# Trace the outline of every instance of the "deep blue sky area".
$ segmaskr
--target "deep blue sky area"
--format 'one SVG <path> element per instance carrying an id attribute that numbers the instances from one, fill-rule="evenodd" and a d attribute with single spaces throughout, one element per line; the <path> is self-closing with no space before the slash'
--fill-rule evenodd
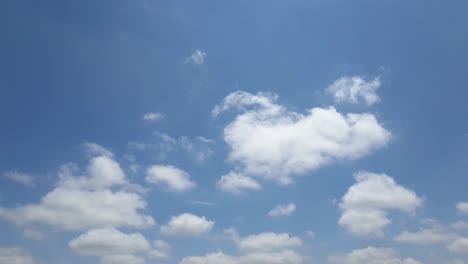
<path id="1" fill-rule="evenodd" d="M 236 1 L 80 0 L 4 0 L 0 2 L 0 264 L 80 263 L 119 264 L 163 263 L 172 264 L 378 264 L 468 264 L 468 92 L 468 2 L 464 0 L 240 0 Z"/>

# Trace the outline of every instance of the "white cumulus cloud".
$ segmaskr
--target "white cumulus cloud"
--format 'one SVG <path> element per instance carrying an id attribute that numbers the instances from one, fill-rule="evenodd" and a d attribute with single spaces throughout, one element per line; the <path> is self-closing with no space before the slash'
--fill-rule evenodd
<path id="1" fill-rule="evenodd" d="M 30 204 L 13 208 L 0 207 L 0 217 L 12 221 L 19 225 L 34 224 L 42 224 L 52 226 L 64 230 L 84 230 L 92 228 L 119 227 L 127 226 L 140 228 L 152 226 L 156 223 L 152 217 L 140 212 L 146 208 L 146 202 L 140 194 L 122 189 L 127 185 L 125 176 L 118 163 L 106 156 L 100 156 L 92 159 L 89 164 L 87 170 L 88 176 L 74 176 L 77 168 L 70 164 L 63 166 L 59 174 L 60 179 L 57 183 L 57 187 L 45 195 L 38 204 Z"/>
<path id="2" fill-rule="evenodd" d="M 255 180 L 250 177 L 245 176 L 232 171 L 227 174 L 222 176 L 217 182 L 217 185 L 219 189 L 225 192 L 236 193 L 236 194 L 241 193 L 248 190 L 259 190 L 263 187 Z"/>
<path id="3" fill-rule="evenodd" d="M 112 228 L 106 228 L 104 229 L 94 229 L 90 230 L 69 242 L 69 245 L 72 250 L 80 254 L 94 256 L 117 255 L 125 255 L 138 253 L 146 251 L 150 249 L 150 243 L 139 233 L 127 234 L 123 233 L 116 229 Z"/>
<path id="4" fill-rule="evenodd" d="M 390 177 L 384 174 L 379 174 L 368 172 L 360 172 L 353 175 L 356 181 L 356 183 L 350 187 L 342 199 L 340 207 L 343 211 L 338 223 L 347 229 L 351 234 L 358 235 L 370 235 L 383 236 L 383 228 L 392 222 L 387 215 L 389 210 L 396 210 L 411 213 L 422 204 L 422 199 L 417 196 L 415 192 L 399 185 Z"/>
<path id="5" fill-rule="evenodd" d="M 422 263 L 411 258 L 401 259 L 396 251 L 392 249 L 388 248 L 383 248 L 367 247 L 367 248 L 355 250 L 348 254 L 342 255 L 336 255 L 329 257 L 329 263 L 334 264 L 420 264 Z"/>
<path id="6" fill-rule="evenodd" d="M 238 245 L 241 250 L 248 251 L 267 252 L 276 251 L 282 249 L 301 246 L 303 241 L 297 237 L 292 237 L 285 233 L 280 233 L 266 232 L 255 235 L 251 235 L 240 240 Z"/>
<path id="7" fill-rule="evenodd" d="M 288 203 L 290 204 L 278 205 L 269 211 L 267 215 L 271 217 L 275 217 L 288 216 L 292 214 L 293 214 L 296 209 L 296 207 L 294 203 Z"/>
<path id="8" fill-rule="evenodd" d="M 195 187 L 197 185 L 192 181 L 190 179 L 190 175 L 186 172 L 180 169 L 170 165 L 154 165 L 147 170 L 146 179 L 147 182 L 159 185 L 163 185 L 169 190 L 176 192 L 182 192 L 187 191 Z"/>
<path id="9" fill-rule="evenodd" d="M 359 103 L 362 99 L 369 106 L 374 104 L 380 101 L 380 99 L 376 92 L 381 85 L 382 84 L 378 76 L 372 80 L 367 81 L 361 77 L 357 76 L 350 77 L 346 76 L 341 78 L 337 80 L 327 88 L 327 92 L 333 95 L 335 102 L 340 102 Z"/>
<path id="10" fill-rule="evenodd" d="M 200 217 L 189 213 L 185 213 L 180 215 L 172 217 L 168 223 L 160 228 L 162 233 L 166 235 L 172 236 L 187 237 L 195 237 L 210 232 L 216 222 L 208 220 L 204 217 Z"/>
<path id="11" fill-rule="evenodd" d="M 288 111 L 284 106 L 277 104 L 278 95 L 264 93 L 252 94 L 245 92 L 237 91 L 224 98 L 221 104 L 215 106 L 212 112 L 215 117 L 228 109 L 236 109 L 242 112 L 229 124 L 224 128 L 224 139 L 230 148 L 229 160 L 239 164 L 242 172 L 249 176 L 254 176 L 276 181 L 282 184 L 292 183 L 292 176 L 306 173 L 337 160 L 355 159 L 363 156 L 374 150 L 386 145 L 392 135 L 377 120 L 374 115 L 368 113 L 360 114 L 341 114 L 334 107 L 324 108 L 312 108 L 303 113 Z"/>

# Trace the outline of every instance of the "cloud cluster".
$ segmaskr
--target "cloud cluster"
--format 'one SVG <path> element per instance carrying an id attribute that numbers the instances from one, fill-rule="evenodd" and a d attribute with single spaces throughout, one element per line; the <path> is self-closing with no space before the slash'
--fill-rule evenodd
<path id="1" fill-rule="evenodd" d="M 146 202 L 140 194 L 124 189 L 128 184 L 125 174 L 120 167 L 118 163 L 108 156 L 97 156 L 90 160 L 86 172 L 87 176 L 74 176 L 78 169 L 72 164 L 63 165 L 59 173 L 59 179 L 55 188 L 44 196 L 38 204 L 30 204 L 13 208 L 0 208 L 0 217 L 22 226 L 29 224 L 40 224 L 47 225 L 64 230 L 85 230 L 94 228 L 117 227 L 129 227 L 142 228 L 152 226 L 156 223 L 151 216 L 142 213 L 146 208 Z"/>
<path id="2" fill-rule="evenodd" d="M 212 112 L 214 116 L 230 109 L 235 109 L 241 111 L 230 124 L 224 128 L 224 139 L 230 148 L 229 160 L 239 164 L 243 173 L 247 176 L 253 176 L 276 181 L 282 184 L 291 184 L 293 175 L 300 175 L 319 168 L 336 160 L 355 159 L 363 156 L 374 150 L 386 145 L 392 135 L 377 120 L 374 115 L 368 113 L 360 114 L 341 114 L 334 107 L 324 108 L 311 108 L 304 114 L 288 110 L 283 106 L 277 103 L 278 95 L 264 93 L 252 94 L 245 92 L 237 91 L 224 98 L 221 104 L 217 105 Z"/>
<path id="3" fill-rule="evenodd" d="M 422 204 L 422 199 L 413 191 L 397 184 L 390 176 L 368 172 L 360 172 L 353 175 L 356 181 L 356 183 L 350 187 L 342 199 L 340 206 L 342 213 L 338 223 L 352 234 L 361 236 L 366 235 L 370 235 L 383 236 L 383 228 L 392 222 L 387 215 L 389 210 L 396 210 L 404 212 L 411 213 Z"/>

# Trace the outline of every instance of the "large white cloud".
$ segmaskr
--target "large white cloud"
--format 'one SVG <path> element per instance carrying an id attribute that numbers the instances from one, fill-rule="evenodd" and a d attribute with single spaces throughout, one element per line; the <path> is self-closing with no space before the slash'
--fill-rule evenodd
<path id="1" fill-rule="evenodd" d="M 187 237 L 193 237 L 201 235 L 210 231 L 213 227 L 216 222 L 208 220 L 204 217 L 200 217 L 189 213 L 185 213 L 180 215 L 172 217 L 168 223 L 160 228 L 162 233 L 166 235 L 172 236 Z"/>
<path id="2" fill-rule="evenodd" d="M 69 245 L 72 250 L 82 255 L 100 256 L 113 255 L 126 255 L 144 252 L 150 250 L 150 243 L 139 233 L 127 234 L 123 233 L 116 229 L 112 228 L 107 228 L 105 229 L 94 229 L 89 231 L 70 241 Z"/>
<path id="3" fill-rule="evenodd" d="M 192 181 L 190 179 L 190 175 L 186 172 L 180 169 L 170 165 L 154 165 L 147 170 L 146 181 L 150 183 L 164 186 L 168 189 L 175 192 L 182 192 L 187 191 L 195 187 L 197 185 Z"/>
<path id="4" fill-rule="evenodd" d="M 293 214 L 296 209 L 296 207 L 294 203 L 288 203 L 290 204 L 278 205 L 272 209 L 267 213 L 268 216 L 273 217 L 289 216 L 289 215 Z"/>
<path id="5" fill-rule="evenodd" d="M 0 247 L 0 264 L 32 264 L 36 263 L 29 254 L 22 249 L 21 248 L 13 247 Z"/>
<path id="6" fill-rule="evenodd" d="M 336 102 L 342 102 L 357 103 L 364 100 L 367 105 L 372 105 L 380 101 L 379 97 L 376 93 L 377 89 L 381 86 L 381 82 L 378 77 L 372 80 L 368 81 L 364 80 L 362 77 L 356 76 L 350 77 L 346 76 L 341 78 L 337 80 L 327 88 L 327 92 L 332 94 Z"/>
<path id="7" fill-rule="evenodd" d="M 388 248 L 383 248 L 367 247 L 367 248 L 355 250 L 345 255 L 336 255 L 329 257 L 329 263 L 336 264 L 421 264 L 420 262 L 413 259 L 412 258 L 400 259 L 396 251 L 392 249 Z"/>
<path id="8" fill-rule="evenodd" d="M 92 228 L 117 227 L 127 226 L 140 228 L 152 226 L 156 223 L 153 218 L 140 212 L 146 208 L 146 203 L 142 196 L 134 192 L 123 190 L 112 190 L 119 187 L 124 188 L 127 184 L 125 176 L 118 163 L 106 156 L 92 158 L 87 169 L 88 176 L 74 176 L 77 170 L 76 166 L 70 164 L 62 167 L 57 187 L 43 197 L 39 204 L 31 204 L 13 208 L 0 208 L 0 217 L 14 222 L 19 225 L 34 224 L 43 224 L 66 230 L 86 230 Z"/>
<path id="9" fill-rule="evenodd" d="M 238 91 L 230 94 L 224 98 L 223 102 L 215 107 L 212 112 L 215 117 L 222 112 L 231 109 L 235 109 L 243 111 L 224 129 L 224 139 L 230 148 L 229 160 L 240 164 L 243 172 L 249 176 L 263 177 L 284 184 L 290 183 L 293 175 L 304 174 L 336 160 L 359 158 L 378 148 L 384 146 L 389 141 L 391 134 L 377 120 L 374 115 L 366 113 L 362 114 L 341 114 L 334 107 L 324 108 L 311 108 L 304 114 L 287 110 L 284 106 L 277 104 L 277 95 L 262 93 L 255 95 L 245 92 Z"/>
<path id="10" fill-rule="evenodd" d="M 227 174 L 222 176 L 217 182 L 217 185 L 219 189 L 225 192 L 235 193 L 238 194 L 248 190 L 259 190 L 263 187 L 255 180 L 250 177 L 245 176 L 232 171 Z"/>
<path id="11" fill-rule="evenodd" d="M 342 199 L 340 207 L 343 211 L 338 223 L 346 228 L 351 234 L 358 235 L 372 235 L 383 236 L 383 228 L 392 222 L 387 215 L 389 210 L 396 210 L 411 213 L 422 204 L 422 199 L 417 196 L 415 192 L 399 185 L 390 177 L 384 174 L 379 174 L 368 172 L 360 172 L 353 175 L 356 181 L 356 183 L 350 187 Z"/>

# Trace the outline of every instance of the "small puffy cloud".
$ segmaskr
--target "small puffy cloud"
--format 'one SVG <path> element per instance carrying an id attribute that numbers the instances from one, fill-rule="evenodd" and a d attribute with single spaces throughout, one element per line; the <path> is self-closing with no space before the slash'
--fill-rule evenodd
<path id="1" fill-rule="evenodd" d="M 354 104 L 358 103 L 362 100 L 368 105 L 370 106 L 380 101 L 379 97 L 376 93 L 377 89 L 381 86 L 381 82 L 378 76 L 372 80 L 367 81 L 361 77 L 357 76 L 350 77 L 346 76 L 341 78 L 337 80 L 327 88 L 327 92 L 333 95 L 335 101 L 339 103 L 342 102 L 354 103 Z"/>
<path id="2" fill-rule="evenodd" d="M 8 172 L 3 175 L 6 178 L 17 183 L 30 187 L 35 187 L 34 178 L 32 175 L 25 173 L 18 172 L 16 171 L 11 171 L 13 172 Z"/>
<path id="3" fill-rule="evenodd" d="M 154 122 L 162 120 L 164 117 L 161 113 L 157 112 L 148 112 L 143 115 L 143 120 L 150 122 Z"/>
<path id="4" fill-rule="evenodd" d="M 401 259 L 396 251 L 392 249 L 388 248 L 383 248 L 367 247 L 367 248 L 355 250 L 348 254 L 344 255 L 336 255 L 329 257 L 329 263 L 334 264 L 421 264 L 420 262 L 415 260 L 411 258 Z"/>
<path id="5" fill-rule="evenodd" d="M 27 252 L 20 248 L 14 247 L 0 247 L 0 264 L 32 264 L 36 263 L 32 258 Z"/>
<path id="6" fill-rule="evenodd" d="M 368 113 L 360 114 L 342 114 L 332 107 L 326 108 L 313 108 L 304 113 L 289 111 L 283 106 L 277 103 L 278 95 L 264 93 L 252 94 L 245 92 L 237 91 L 224 98 L 222 102 L 213 109 L 212 114 L 216 116 L 225 111 L 235 109 L 242 112 L 224 129 L 224 139 L 230 148 L 229 161 L 238 163 L 241 172 L 248 176 L 254 176 L 276 181 L 281 184 L 288 184 L 292 182 L 292 176 L 301 175 L 338 160 L 356 159 L 366 155 L 372 151 L 386 145 L 392 135 L 377 120 L 374 115 Z"/>
<path id="7" fill-rule="evenodd" d="M 182 192 L 187 191 L 195 187 L 197 185 L 192 181 L 190 179 L 190 175 L 186 172 L 180 169 L 173 166 L 167 165 L 155 165 L 150 167 L 147 171 L 146 177 L 146 181 L 157 185 L 161 185 L 165 186 L 168 190 L 176 192 Z"/>
<path id="8" fill-rule="evenodd" d="M 101 257 L 100 264 L 144 264 L 146 263 L 144 258 L 140 256 L 130 255 L 125 255 L 119 254 L 121 255 L 110 255 Z"/>
<path id="9" fill-rule="evenodd" d="M 282 249 L 296 247 L 301 246 L 302 242 L 300 238 L 296 237 L 291 237 L 286 233 L 280 233 L 267 232 L 254 235 L 252 235 L 244 238 L 239 241 L 238 245 L 241 250 L 246 251 L 267 252 L 276 251 Z"/>
<path id="10" fill-rule="evenodd" d="M 267 215 L 271 217 L 275 217 L 288 216 L 292 214 L 296 209 L 296 207 L 294 203 L 289 203 L 291 204 L 278 205 L 269 211 Z"/>
<path id="11" fill-rule="evenodd" d="M 162 233 L 166 235 L 172 236 L 185 237 L 195 237 L 210 232 L 216 222 L 210 221 L 204 217 L 200 217 L 189 213 L 185 213 L 180 215 L 172 217 L 168 223 L 160 228 Z"/>
<path id="12" fill-rule="evenodd" d="M 428 228 L 430 229 L 423 228 L 418 231 L 414 232 L 404 231 L 393 239 L 398 242 L 418 244 L 424 244 L 443 243 L 447 242 L 452 241 L 457 238 L 456 234 L 448 232 L 445 228 L 439 227 Z"/>
<path id="13" fill-rule="evenodd" d="M 161 240 L 155 240 L 153 244 L 153 248 L 148 254 L 149 258 L 157 260 L 163 260 L 168 259 L 170 255 L 170 251 L 172 250 L 171 246 L 167 243 Z"/>
<path id="14" fill-rule="evenodd" d="M 144 252 L 150 250 L 150 243 L 139 233 L 127 234 L 123 233 L 116 229 L 112 228 L 107 228 L 105 229 L 92 229 L 69 242 L 69 245 L 72 250 L 82 255 L 96 256 L 117 255 L 126 255 Z"/>
<path id="15" fill-rule="evenodd" d="M 186 59 L 186 62 L 188 62 L 192 63 L 196 65 L 200 65 L 204 63 L 207 56 L 206 52 L 205 52 L 201 50 L 195 50 L 191 55 L 191 56 Z"/>
<path id="16" fill-rule="evenodd" d="M 255 180 L 249 177 L 248 177 L 232 171 L 227 174 L 222 176 L 217 182 L 217 185 L 219 189 L 225 192 L 236 193 L 236 194 L 241 193 L 248 190 L 259 190 L 263 187 Z"/>
<path id="17" fill-rule="evenodd" d="M 456 207 L 459 213 L 466 214 L 468 214 L 468 202 L 460 202 L 456 204 Z"/>
<path id="18" fill-rule="evenodd" d="M 452 252 L 459 253 L 463 253 L 468 254 L 468 238 L 458 238 L 447 246 L 448 249 Z"/>
<path id="19" fill-rule="evenodd" d="M 369 235 L 383 236 L 383 228 L 392 222 L 387 216 L 387 210 L 396 210 L 411 213 L 422 204 L 422 199 L 417 196 L 415 192 L 399 185 L 390 177 L 384 174 L 379 174 L 368 172 L 361 172 L 354 174 L 356 183 L 350 187 L 342 199 L 340 207 L 343 211 L 338 223 L 347 229 L 351 234 L 360 236 Z"/>
<path id="20" fill-rule="evenodd" d="M 0 217 L 22 226 L 29 224 L 42 224 L 65 230 L 85 230 L 93 228 L 116 227 L 133 227 L 140 228 L 152 226 L 156 223 L 152 217 L 140 212 L 146 208 L 146 202 L 140 194 L 126 190 L 117 190 L 118 186 L 123 189 L 127 184 L 125 176 L 118 163 L 106 156 L 92 158 L 87 169 L 88 176 L 73 176 L 77 169 L 73 164 L 64 165 L 59 172 L 59 180 L 56 187 L 44 196 L 38 204 L 30 204 L 13 208 L 6 208 L 0 207 Z"/>
<path id="21" fill-rule="evenodd" d="M 105 156 L 111 158 L 113 157 L 113 153 L 109 150 L 95 143 L 89 142 L 85 143 L 84 142 L 85 151 L 91 156 Z"/>

